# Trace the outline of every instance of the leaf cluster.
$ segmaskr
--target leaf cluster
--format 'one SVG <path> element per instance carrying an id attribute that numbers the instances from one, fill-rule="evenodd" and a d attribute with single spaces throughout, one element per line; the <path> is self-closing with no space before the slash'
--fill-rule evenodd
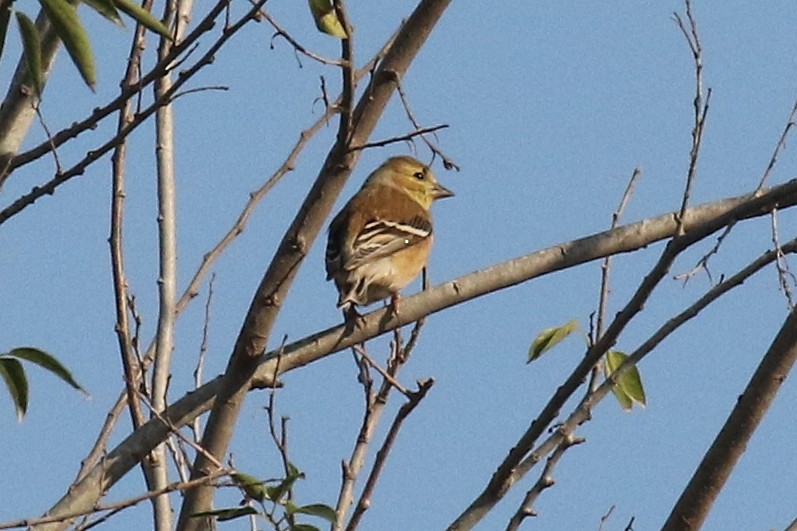
<path id="1" fill-rule="evenodd" d="M 94 91 L 96 84 L 96 66 L 89 36 L 77 12 L 77 7 L 81 2 L 77 0 L 39 0 L 43 12 L 58 37 L 63 43 L 71 59 L 88 87 Z M 25 13 L 13 10 L 14 0 L 0 0 L 0 57 L 1 59 L 12 11 L 17 22 L 26 59 L 27 71 L 27 82 L 40 96 L 44 86 L 44 75 L 42 55 L 42 28 L 37 26 Z M 122 13 L 148 29 L 170 40 L 171 34 L 167 26 L 148 11 L 131 0 L 82 0 L 82 2 L 114 24 L 124 27 Z"/>
<path id="2" fill-rule="evenodd" d="M 26 361 L 35 364 L 53 374 L 75 389 L 87 394 L 84 388 L 78 384 L 68 369 L 56 358 L 43 350 L 33 347 L 18 347 L 0 355 L 0 375 L 8 390 L 15 407 L 18 419 L 22 420 L 27 411 L 29 400 L 29 384 L 22 361 Z"/>
<path id="3" fill-rule="evenodd" d="M 296 523 L 294 515 L 307 515 L 321 518 L 330 523 L 335 523 L 335 510 L 328 505 L 317 503 L 298 506 L 291 501 L 290 492 L 296 480 L 305 478 L 305 474 L 292 464 L 288 462 L 288 472 L 285 478 L 278 480 L 273 480 L 276 484 L 267 486 L 268 480 L 261 480 L 254 476 L 239 472 L 232 474 L 231 479 L 243 494 L 244 498 L 239 506 L 199 512 L 192 515 L 194 517 L 209 517 L 214 518 L 218 521 L 226 521 L 248 516 L 259 516 L 272 523 L 276 529 L 283 529 L 287 531 L 319 531 L 318 527 L 305 523 Z M 260 505 L 259 510 L 254 504 Z"/>

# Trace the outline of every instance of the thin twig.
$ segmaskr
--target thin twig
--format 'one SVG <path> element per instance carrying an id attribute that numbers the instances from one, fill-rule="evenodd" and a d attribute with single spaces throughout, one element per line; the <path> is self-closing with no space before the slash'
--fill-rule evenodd
<path id="1" fill-rule="evenodd" d="M 396 89 L 400 97 L 403 107 L 408 118 L 417 131 L 423 130 L 424 129 L 416 118 L 410 107 L 408 97 L 407 97 L 399 80 L 395 78 Z M 444 166 L 448 170 L 455 169 L 456 171 L 460 171 L 460 167 L 451 159 L 445 155 L 439 147 L 428 139 L 424 134 L 420 134 L 421 138 L 427 146 L 432 152 L 433 156 L 440 156 Z"/>
<path id="2" fill-rule="evenodd" d="M 431 378 L 418 382 L 418 389 L 408 394 L 408 401 L 403 404 L 397 413 L 381 447 L 377 453 L 373 467 L 368 477 L 355 509 L 345 531 L 354 531 L 357 527 L 366 510 L 370 507 L 370 500 L 380 475 L 401 428 L 407 417 L 417 406 L 434 384 L 434 379 Z"/>
<path id="3" fill-rule="evenodd" d="M 224 92 L 229 91 L 229 86 L 221 85 L 212 85 L 208 86 L 197 87 L 189 89 L 176 93 L 171 96 L 170 103 L 172 103 L 181 97 L 191 95 L 197 93 L 212 91 L 219 91 Z"/>
<path id="4" fill-rule="evenodd" d="M 274 28 L 275 32 L 271 39 L 270 48 L 274 49 L 274 42 L 277 37 L 282 37 L 293 47 L 295 51 L 304 55 L 313 60 L 325 65 L 342 67 L 344 62 L 340 60 L 328 58 L 309 50 L 287 32 L 266 10 L 261 11 L 264 19 Z"/>
<path id="5" fill-rule="evenodd" d="M 605 258 L 601 266 L 601 279 L 599 299 L 597 314 L 594 328 L 592 331 L 590 341 L 594 344 L 602 336 L 610 292 L 609 281 L 612 258 L 611 254 Z M 633 193 L 637 181 L 641 174 L 641 169 L 638 167 L 634 169 L 631 177 L 628 182 L 618 207 L 613 214 L 610 229 L 615 229 L 619 223 L 624 210 Z M 591 372 L 588 390 L 593 390 L 597 380 L 599 369 L 597 364 Z"/>
<path id="6" fill-rule="evenodd" d="M 416 130 L 406 134 L 392 137 L 382 140 L 370 142 L 363 145 L 349 147 L 350 151 L 362 150 L 374 147 L 383 147 L 395 143 L 408 141 L 417 136 L 422 136 L 429 133 L 443 129 L 448 128 L 449 124 L 442 124 Z"/>
<path id="7" fill-rule="evenodd" d="M 40 125 L 44 131 L 52 152 L 56 168 L 56 173 L 60 173 L 63 167 L 60 161 L 60 158 L 50 130 L 47 125 L 41 112 L 39 101 L 35 101 L 34 105 L 34 109 L 38 118 Z"/>
<path id="8" fill-rule="evenodd" d="M 708 265 L 711 258 L 718 253 L 722 244 L 734 228 L 736 222 L 733 222 L 724 228 L 723 232 L 718 237 L 713 247 L 705 254 L 701 258 L 691 270 L 673 277 L 676 280 L 683 280 L 684 284 L 685 284 L 694 276 L 701 271 L 705 271 L 708 278 L 709 282 L 713 284 L 714 280 Z"/>
<path id="9" fill-rule="evenodd" d="M 410 398 L 411 392 L 408 390 L 399 382 L 386 370 L 377 363 L 373 361 L 362 346 L 363 345 L 355 345 L 353 348 L 368 365 L 377 370 L 382 377 L 401 393 Z"/>
<path id="10" fill-rule="evenodd" d="M 786 298 L 789 310 L 794 309 L 794 303 L 792 295 L 791 284 L 795 284 L 797 280 L 791 271 L 787 260 L 783 252 L 780 242 L 777 219 L 778 221 L 777 210 L 776 208 L 772 210 L 770 217 L 771 223 L 771 237 L 776 255 L 775 265 L 778 276 L 780 290 L 783 292 Z"/>
<path id="11" fill-rule="evenodd" d="M 76 476 L 75 482 L 82 480 L 83 478 L 100 459 L 104 455 L 107 453 L 107 443 L 120 416 L 126 404 L 124 391 L 106 416 L 105 420 L 91 449 L 85 458 L 81 462 L 80 470 Z"/>
<path id="12" fill-rule="evenodd" d="M 523 500 L 515 514 L 511 517 L 505 531 L 517 531 L 524 520 L 529 517 L 535 517 L 537 514 L 533 507 L 536 500 L 543 491 L 551 487 L 556 483 L 553 477 L 553 472 L 559 462 L 566 451 L 573 446 L 581 444 L 586 440 L 569 435 L 562 439 L 562 441 L 548 459 L 544 468 L 539 477 L 532 487 L 528 490 Z"/>
<path id="13" fill-rule="evenodd" d="M 767 166 L 755 191 L 759 191 L 763 189 L 768 178 L 771 172 L 774 168 L 780 154 L 786 148 L 786 141 L 789 133 L 795 125 L 795 117 L 797 114 L 797 100 L 795 100 L 785 126 L 778 141 Z"/>
<path id="14" fill-rule="evenodd" d="M 216 274 L 214 273 L 210 276 L 207 299 L 205 303 L 202 336 L 196 366 L 193 374 L 195 390 L 202 385 L 204 363 L 208 348 L 211 303 L 214 291 L 213 290 Z M 198 442 L 200 440 L 201 430 L 200 420 L 198 416 L 190 426 L 193 432 L 194 440 Z"/>
<path id="15" fill-rule="evenodd" d="M 682 18 L 678 13 L 674 13 L 674 19 L 687 41 L 693 57 L 695 76 L 695 94 L 693 102 L 694 112 L 694 122 L 692 130 L 692 146 L 690 152 L 690 159 L 685 188 L 678 217 L 682 217 L 686 210 L 691 196 L 691 190 L 696 176 L 698 159 L 711 95 L 711 89 L 709 89 L 704 102 L 703 95 L 703 75 L 702 46 L 696 22 L 692 12 L 691 0 L 685 0 L 686 14 L 689 25 L 688 30 Z"/>
<path id="16" fill-rule="evenodd" d="M 350 21 L 345 4 L 343 0 L 333 0 L 332 3 L 336 14 L 348 37 L 341 40 L 341 63 L 340 67 L 342 80 L 341 105 L 341 114 L 336 143 L 340 146 L 349 146 L 354 130 L 353 116 L 354 116 L 357 79 L 355 75 L 354 36 L 354 29 Z"/>
<path id="17" fill-rule="evenodd" d="M 604 527 L 608 521 L 612 514 L 615 509 L 615 505 L 612 505 L 609 509 L 606 514 L 605 514 L 601 517 L 599 526 L 598 531 L 603 531 Z"/>

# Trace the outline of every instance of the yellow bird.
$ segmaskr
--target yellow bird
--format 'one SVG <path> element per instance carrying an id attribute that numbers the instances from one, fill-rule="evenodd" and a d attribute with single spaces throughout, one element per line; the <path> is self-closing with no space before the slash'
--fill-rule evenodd
<path id="1" fill-rule="evenodd" d="M 430 208 L 434 200 L 455 195 L 439 183 L 428 166 L 409 156 L 398 156 L 387 160 L 369 176 L 361 188 L 335 217 L 330 225 L 326 253 L 327 280 L 333 280 L 340 294 L 337 305 L 343 308 L 346 319 L 359 316 L 354 305 L 363 306 L 390 297 L 394 313 L 398 311 L 399 291 L 418 276 L 427 263 L 433 239 L 433 228 Z"/>

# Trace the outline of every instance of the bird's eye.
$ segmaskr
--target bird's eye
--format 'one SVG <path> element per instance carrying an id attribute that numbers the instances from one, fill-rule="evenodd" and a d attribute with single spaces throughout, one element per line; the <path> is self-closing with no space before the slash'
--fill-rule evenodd
<path id="1" fill-rule="evenodd" d="M 419 171 L 413 174 L 413 175 L 416 179 L 420 180 L 424 180 L 426 176 L 425 172 L 421 171 Z"/>

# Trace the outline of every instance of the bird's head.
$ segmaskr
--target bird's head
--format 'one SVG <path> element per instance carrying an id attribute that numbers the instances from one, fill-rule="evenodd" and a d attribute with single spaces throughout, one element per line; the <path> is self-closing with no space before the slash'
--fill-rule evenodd
<path id="1" fill-rule="evenodd" d="M 409 156 L 398 156 L 389 159 L 378 168 L 368 179 L 367 184 L 390 186 L 401 190 L 421 205 L 425 209 L 429 209 L 434 200 L 454 196 L 453 192 L 440 184 L 431 170 L 428 166 Z"/>

